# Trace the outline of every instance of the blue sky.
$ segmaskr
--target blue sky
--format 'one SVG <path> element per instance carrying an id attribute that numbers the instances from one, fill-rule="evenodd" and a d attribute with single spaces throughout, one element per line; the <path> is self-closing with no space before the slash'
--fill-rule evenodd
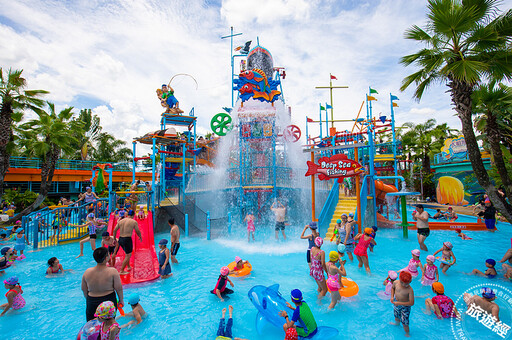
<path id="1" fill-rule="evenodd" d="M 426 17 L 426 0 L 392 0 L 371 1 L 339 0 L 263 0 L 255 1 L 233 0 L 175 0 L 101 1 L 95 0 L 57 1 L 18 0 L 3 1 L 0 12 L 0 67 L 23 68 L 30 88 L 50 90 L 49 99 L 61 107 L 70 105 L 78 108 L 90 108 L 101 117 L 104 129 L 127 141 L 133 138 L 158 129 L 161 108 L 154 91 L 163 83 L 167 83 L 175 73 L 192 74 L 199 84 L 197 91 L 193 81 L 186 77 L 177 77 L 172 85 L 183 109 L 188 112 L 193 106 L 198 117 L 199 133 L 207 133 L 211 117 L 230 104 L 230 46 L 228 40 L 220 40 L 221 36 L 229 34 L 230 26 L 244 34 L 235 38 L 235 46 L 259 37 L 260 44 L 272 52 L 275 66 L 286 67 L 287 78 L 282 82 L 286 101 L 292 108 L 292 120 L 304 130 L 306 116 L 318 117 L 318 103 L 329 101 L 328 91 L 315 90 L 315 86 L 328 85 L 330 72 L 338 78 L 334 85 L 348 85 L 349 89 L 334 91 L 334 119 L 354 119 L 369 85 L 380 92 L 373 113 L 389 113 L 389 92 L 401 98 L 396 113 L 398 125 L 409 121 L 417 123 L 433 118 L 460 129 L 460 122 L 453 114 L 445 85 L 432 87 L 419 103 L 412 100 L 412 89 L 401 93 L 399 89 L 401 80 L 415 70 L 397 64 L 400 57 L 418 50 L 421 46 L 403 39 L 403 32 L 413 24 L 423 25 Z M 501 9 L 511 8 L 512 0 L 503 1 Z"/>

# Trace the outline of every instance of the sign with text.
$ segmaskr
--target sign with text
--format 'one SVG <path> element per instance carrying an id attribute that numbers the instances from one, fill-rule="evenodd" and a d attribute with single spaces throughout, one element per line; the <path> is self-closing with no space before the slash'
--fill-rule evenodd
<path id="1" fill-rule="evenodd" d="M 456 158 L 466 158 L 467 148 L 465 141 L 464 136 L 461 135 L 456 138 L 450 138 L 445 140 L 444 145 L 441 149 L 442 155 L 445 160 L 448 160 Z"/>
<path id="2" fill-rule="evenodd" d="M 364 172 L 364 167 L 357 162 L 348 158 L 345 154 L 337 154 L 330 157 L 323 157 L 319 159 L 319 163 L 318 165 L 310 161 L 307 161 L 308 170 L 304 176 L 310 176 L 315 174 L 319 174 L 318 177 L 321 180 L 327 180 L 333 178 L 338 178 L 351 177 L 359 174 Z"/>

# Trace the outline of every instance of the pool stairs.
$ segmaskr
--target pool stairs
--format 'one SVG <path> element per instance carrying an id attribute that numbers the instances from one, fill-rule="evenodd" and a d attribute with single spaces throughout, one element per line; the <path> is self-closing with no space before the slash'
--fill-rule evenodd
<path id="1" fill-rule="evenodd" d="M 334 232 L 334 229 L 336 225 L 336 220 L 340 218 L 343 213 L 347 214 L 351 213 L 355 214 L 357 206 L 357 202 L 356 197 L 346 197 L 340 189 L 339 195 L 339 199 L 333 215 L 328 228 L 326 235 L 324 240 L 329 242 Z M 335 240 L 333 238 L 333 243 Z"/>

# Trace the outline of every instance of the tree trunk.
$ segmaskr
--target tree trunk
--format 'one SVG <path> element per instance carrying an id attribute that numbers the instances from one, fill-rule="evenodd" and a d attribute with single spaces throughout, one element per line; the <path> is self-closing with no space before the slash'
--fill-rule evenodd
<path id="1" fill-rule="evenodd" d="M 8 103 L 4 103 L 1 108 L 0 113 L 0 201 L 2 197 L 4 190 L 3 191 L 5 175 L 8 172 L 10 155 L 7 148 L 9 143 L 12 139 L 12 107 Z"/>
<path id="2" fill-rule="evenodd" d="M 492 112 L 487 112 L 487 123 L 486 128 L 487 136 L 490 147 L 495 165 L 497 169 L 505 190 L 506 196 L 510 198 L 512 193 L 512 180 L 507 171 L 506 165 L 504 161 L 503 154 L 501 148 L 501 142 L 500 144 L 501 137 L 496 117 Z"/>
<path id="3" fill-rule="evenodd" d="M 505 201 L 498 193 L 495 187 L 491 181 L 482 161 L 480 150 L 476 138 L 473 128 L 472 113 L 472 102 L 471 97 L 473 90 L 473 86 L 469 84 L 449 78 L 452 80 L 448 83 L 453 104 L 460 120 L 462 124 L 462 130 L 467 147 L 467 152 L 476 178 L 480 186 L 484 189 L 497 210 L 512 224 L 512 206 Z"/>

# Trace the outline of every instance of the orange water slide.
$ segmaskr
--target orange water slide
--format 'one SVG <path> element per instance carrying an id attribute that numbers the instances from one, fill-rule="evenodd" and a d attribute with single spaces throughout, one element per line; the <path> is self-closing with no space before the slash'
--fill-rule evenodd
<path id="1" fill-rule="evenodd" d="M 196 164 L 201 165 L 205 165 L 210 167 L 213 168 L 215 167 L 213 163 L 207 160 L 199 158 L 196 158 Z"/>
<path id="2" fill-rule="evenodd" d="M 375 180 L 375 186 L 377 202 L 381 204 L 385 202 L 385 197 L 387 193 L 394 192 L 398 192 L 397 188 L 393 185 L 386 184 L 379 180 Z M 397 223 L 389 220 L 379 213 L 377 213 L 377 223 L 379 228 L 390 228 L 395 226 Z"/>

